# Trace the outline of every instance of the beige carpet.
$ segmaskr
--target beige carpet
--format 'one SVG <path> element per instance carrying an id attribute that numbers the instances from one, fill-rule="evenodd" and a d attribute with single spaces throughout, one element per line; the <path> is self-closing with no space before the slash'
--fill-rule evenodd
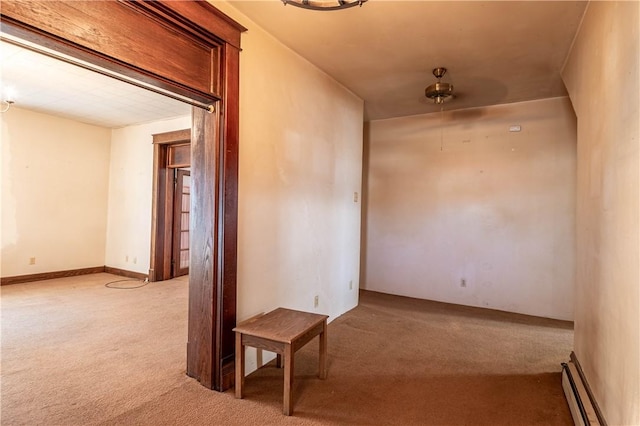
<path id="1" fill-rule="evenodd" d="M 416 425 L 572 425 L 571 417 L 562 392 L 560 377 L 560 362 L 565 361 L 572 348 L 573 331 L 569 323 L 365 292 L 361 292 L 360 306 L 329 324 L 328 380 L 317 380 L 317 340 L 312 342 L 296 354 L 295 410 L 294 417 L 282 417 L 282 371 L 271 364 L 246 378 L 246 399 L 236 400 L 231 392 L 217 393 L 206 389 L 185 375 L 187 312 L 187 278 L 179 279 L 129 290 L 108 289 L 103 284 L 120 278 L 106 274 L 86 276 L 1 287 L 1 425 L 86 425 L 103 424 L 142 425 L 263 425 L 272 424 L 313 425 L 327 424 Z"/>

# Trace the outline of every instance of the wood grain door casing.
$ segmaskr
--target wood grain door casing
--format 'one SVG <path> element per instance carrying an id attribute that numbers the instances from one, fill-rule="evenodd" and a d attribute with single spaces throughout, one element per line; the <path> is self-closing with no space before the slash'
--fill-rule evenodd
<path id="1" fill-rule="evenodd" d="M 206 1 L 91 1 L 3 0 L 0 15 L 2 32 L 203 103 L 219 103 L 215 113 L 211 114 L 198 107 L 193 107 L 192 141 L 197 140 L 195 153 L 192 145 L 192 158 L 202 158 L 204 162 L 195 167 L 192 160 L 192 207 L 191 264 L 189 286 L 189 324 L 187 348 L 187 373 L 206 387 L 222 391 L 233 386 L 234 332 L 236 309 L 237 183 L 239 120 L 239 74 L 240 34 L 247 30 Z M 196 212 L 193 206 L 202 206 Z"/>
<path id="2" fill-rule="evenodd" d="M 175 185 L 175 167 L 190 167 L 190 153 L 191 129 L 177 130 L 153 135 L 154 153 L 152 203 L 152 225 L 149 279 L 153 282 L 171 279 L 173 275 L 172 263 L 173 253 L 173 228 Z M 188 155 L 186 159 L 182 153 L 186 149 Z"/>
<path id="3" fill-rule="evenodd" d="M 180 31 L 166 22 L 168 9 L 160 2 L 141 2 L 119 1 L 116 7 L 109 1 L 2 1 L 2 6 L 3 24 L 12 24 L 15 16 L 19 16 L 21 24 L 34 28 L 50 40 L 57 40 L 57 50 L 88 61 L 123 74 L 202 102 L 208 102 L 213 98 L 221 98 L 221 73 L 220 60 L 222 44 L 217 37 L 208 32 Z M 8 32 L 30 41 L 32 34 L 17 28 Z M 158 60 L 157 49 L 148 46 L 162 46 L 162 60 Z M 140 18 L 144 19 L 144 32 L 140 28 Z M 132 64 L 136 66 L 135 70 L 130 69 Z"/>

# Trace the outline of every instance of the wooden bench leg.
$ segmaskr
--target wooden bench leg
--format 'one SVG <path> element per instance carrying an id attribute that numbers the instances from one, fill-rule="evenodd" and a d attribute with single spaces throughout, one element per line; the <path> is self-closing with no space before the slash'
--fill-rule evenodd
<path id="1" fill-rule="evenodd" d="M 292 394 L 294 371 L 294 353 L 292 352 L 292 348 L 290 344 L 285 344 L 284 355 L 283 353 L 285 366 L 284 377 L 284 394 L 283 398 L 284 402 L 283 413 L 288 416 L 292 415 L 293 411 Z"/>
<path id="2" fill-rule="evenodd" d="M 281 368 L 283 367 L 282 356 L 281 354 L 277 354 L 276 357 L 276 366 L 277 368 Z"/>
<path id="3" fill-rule="evenodd" d="M 235 342 L 235 397 L 241 399 L 243 398 L 244 379 L 245 367 L 245 349 L 242 343 L 242 334 L 236 331 Z"/>
<path id="4" fill-rule="evenodd" d="M 319 336 L 319 372 L 318 377 L 321 379 L 325 379 L 327 376 L 327 369 L 326 365 L 327 353 L 327 324 L 326 319 L 323 324 L 323 329 Z"/>

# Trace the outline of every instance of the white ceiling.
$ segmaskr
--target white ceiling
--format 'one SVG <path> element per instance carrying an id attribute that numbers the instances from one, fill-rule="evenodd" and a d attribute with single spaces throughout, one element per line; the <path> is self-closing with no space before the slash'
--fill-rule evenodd
<path id="1" fill-rule="evenodd" d="M 434 67 L 447 67 L 448 73 L 443 80 L 454 85 L 456 98 L 445 104 L 445 109 L 458 109 L 567 95 L 559 74 L 586 7 L 586 1 L 398 1 L 370 0 L 362 6 L 338 11 L 312 11 L 284 5 L 280 0 L 246 1 L 237 0 L 230 2 L 233 6 L 289 47 L 332 76 L 364 100 L 367 119 L 378 119 L 439 111 L 440 107 L 424 97 L 424 88 L 436 81 L 432 73 Z"/>
<path id="2" fill-rule="evenodd" d="M 434 67 L 443 66 L 449 70 L 443 81 L 454 84 L 456 96 L 443 106 L 449 110 L 567 95 L 559 75 L 586 6 L 585 1 L 470 1 L 400 1 L 370 0 L 362 6 L 340 11 L 313 11 L 283 5 L 281 0 L 231 0 L 232 5 L 286 45 L 329 74 L 364 100 L 366 120 L 435 112 L 441 109 L 424 97 L 424 88 L 436 81 L 431 72 Z M 189 105 L 108 77 L 2 42 L 0 46 L 2 95 L 10 88 L 17 106 L 76 119 L 80 121 L 112 128 L 190 114 Z"/>
<path id="3" fill-rule="evenodd" d="M 86 123 L 110 128 L 114 128 L 188 115 L 191 111 L 191 106 L 171 98 L 135 86 L 36 52 L 2 41 L 0 45 L 0 80 L 2 84 L 2 101 L 9 95 L 17 107 L 69 118 Z"/>

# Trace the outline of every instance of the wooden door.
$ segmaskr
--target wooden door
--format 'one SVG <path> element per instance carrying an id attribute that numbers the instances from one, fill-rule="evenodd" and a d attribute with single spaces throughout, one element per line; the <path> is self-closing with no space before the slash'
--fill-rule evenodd
<path id="1" fill-rule="evenodd" d="M 172 277 L 177 277 L 189 274 L 189 245 L 190 203 L 190 174 L 189 170 L 181 169 L 175 169 L 175 188 L 174 203 L 173 226 Z"/>

